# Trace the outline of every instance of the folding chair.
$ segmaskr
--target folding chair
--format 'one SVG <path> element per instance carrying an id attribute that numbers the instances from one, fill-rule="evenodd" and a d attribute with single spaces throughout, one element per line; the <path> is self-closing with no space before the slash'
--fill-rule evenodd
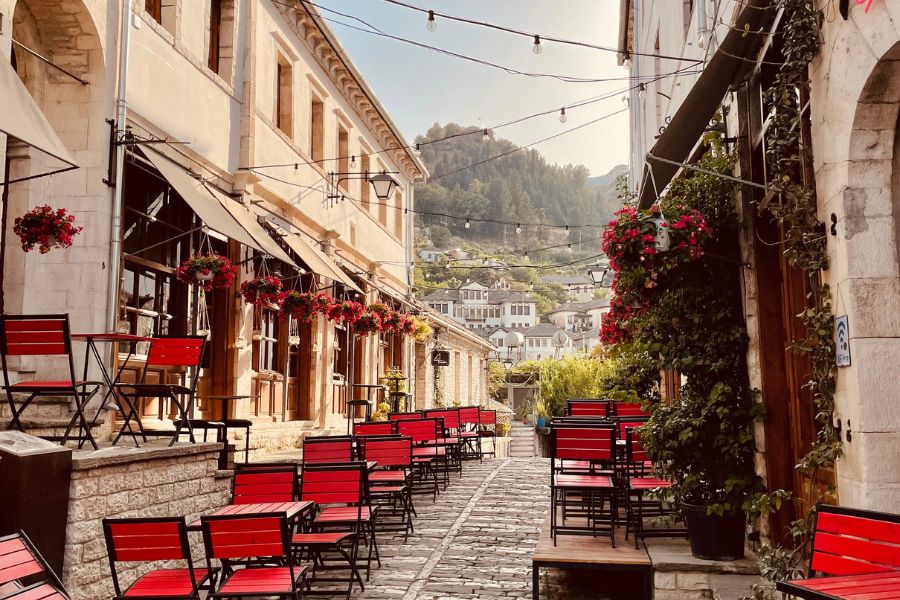
<path id="1" fill-rule="evenodd" d="M 366 438 L 360 447 L 362 451 L 361 458 L 366 461 L 373 461 L 377 463 L 377 468 L 368 474 L 369 494 L 373 504 L 380 504 L 384 509 L 380 517 L 381 529 L 404 531 L 404 542 L 413 529 L 412 518 L 415 514 L 412 498 L 413 451 L 411 438 L 397 435 L 380 437 L 373 436 Z M 399 517 L 399 527 L 389 528 L 384 527 L 384 515 L 390 506 L 389 516 Z"/>
<path id="2" fill-rule="evenodd" d="M 402 420 L 397 423 L 397 433 L 412 439 L 414 445 L 413 450 L 413 463 L 417 467 L 414 493 L 431 493 L 436 501 L 438 490 L 438 484 L 436 464 L 440 464 L 443 474 L 442 479 L 445 489 L 449 482 L 449 473 L 446 447 L 439 444 L 439 440 L 443 439 L 443 433 L 444 429 L 442 420 L 437 418 L 420 418 L 413 420 Z"/>
<path id="3" fill-rule="evenodd" d="M 613 475 L 605 469 L 613 467 L 616 434 L 615 429 L 607 425 L 554 423 L 551 428 L 551 534 L 555 546 L 557 534 L 593 535 L 608 534 L 615 548 L 615 530 L 617 518 L 616 496 Z M 564 464 L 566 460 L 588 463 L 588 471 L 566 472 Z M 577 496 L 586 510 L 573 510 L 568 508 L 569 496 Z M 570 526 L 565 524 L 568 518 L 584 519 L 584 526 Z M 562 508 L 559 515 L 557 508 L 561 502 Z M 609 510 L 605 509 L 607 498 L 609 502 Z M 600 470 L 594 470 L 594 466 L 599 464 Z"/>
<path id="4" fill-rule="evenodd" d="M 67 592 L 57 576 L 24 532 L 0 537 L 0 587 L 10 584 L 22 587 L 16 593 L 17 600 L 37 600 L 41 598 L 62 598 L 68 600 Z"/>
<path id="5" fill-rule="evenodd" d="M 365 439 L 372 436 L 380 436 L 393 435 L 395 431 L 395 427 L 394 422 L 386 421 L 371 421 L 356 424 L 354 428 L 354 436 L 356 443 L 356 454 L 359 459 L 363 460 L 361 446 Z"/>
<path id="6" fill-rule="evenodd" d="M 443 423 L 443 428 L 440 433 L 442 434 L 435 442 L 436 445 L 440 445 L 447 449 L 446 456 L 447 468 L 457 472 L 462 476 L 462 455 L 463 443 L 461 439 L 458 435 L 461 425 L 460 418 L 460 409 L 456 408 L 449 408 L 445 409 L 433 409 L 424 411 L 426 418 L 434 418 L 441 419 Z"/>
<path id="7" fill-rule="evenodd" d="M 294 501 L 297 497 L 299 487 L 296 466 L 290 465 L 272 465 L 264 467 L 241 468 L 236 469 L 232 481 L 232 504 L 278 503 Z"/>
<path id="8" fill-rule="evenodd" d="M 621 417 L 650 417 L 649 413 L 643 409 L 642 405 L 638 403 L 618 402 L 609 402 L 606 418 Z"/>
<path id="9" fill-rule="evenodd" d="M 573 417 L 597 417 L 602 418 L 607 416 L 609 409 L 610 401 L 605 399 L 568 399 L 567 406 L 566 415 Z"/>
<path id="10" fill-rule="evenodd" d="M 307 553 L 313 559 L 312 577 L 314 581 L 319 567 L 327 570 L 335 568 L 335 561 L 325 561 L 324 554 L 337 552 L 347 564 L 350 574 L 347 579 L 347 600 L 353 592 L 353 581 L 358 582 L 361 592 L 366 589 L 359 571 L 359 548 L 360 536 L 365 536 L 373 519 L 370 508 L 366 503 L 366 464 L 358 462 L 337 464 L 312 464 L 304 469 L 300 487 L 300 500 L 315 502 L 316 514 L 310 529 L 293 535 L 291 543 L 296 557 L 301 561 Z M 367 561 L 366 581 L 368 579 L 368 567 L 371 563 L 374 540 L 374 534 Z M 334 515 L 340 510 L 340 516 L 319 519 L 331 509 Z M 343 579 L 328 579 L 333 582 Z"/>
<path id="11" fill-rule="evenodd" d="M 664 517 L 675 521 L 679 519 L 677 512 L 673 507 L 666 507 L 661 499 L 644 500 L 644 493 L 670 488 L 672 483 L 652 476 L 652 466 L 647 459 L 646 453 L 640 444 L 640 432 L 634 427 L 629 427 L 625 429 L 626 451 L 625 468 L 622 473 L 626 505 L 626 527 L 625 536 L 627 541 L 630 531 L 634 532 L 635 549 L 639 549 L 639 542 L 645 542 L 646 537 L 687 537 L 686 527 L 655 527 L 651 529 L 643 528 L 644 518 L 655 518 Z"/>
<path id="12" fill-rule="evenodd" d="M 169 599 L 199 600 L 201 588 L 214 588 L 216 569 L 194 569 L 184 517 L 162 517 L 164 518 L 103 519 L 103 529 L 115 593 L 114 600 L 123 600 L 133 598 L 163 597 Z M 160 561 L 175 561 L 184 563 L 185 568 L 170 568 L 152 569 L 142 575 L 123 591 L 119 578 L 118 563 L 129 563 L 132 569 L 139 563 L 155 563 Z"/>
<path id="13" fill-rule="evenodd" d="M 476 406 L 468 406 L 459 408 L 459 414 L 460 426 L 458 435 L 463 442 L 464 446 L 463 458 L 478 459 L 482 461 L 482 455 L 478 429 L 480 421 L 480 407 Z"/>
<path id="14" fill-rule="evenodd" d="M 391 422 L 406 420 L 411 420 L 420 419 L 424 416 L 422 411 L 414 411 L 412 412 L 396 412 L 388 414 L 388 420 Z"/>
<path id="15" fill-rule="evenodd" d="M 313 464 L 349 462 L 353 460 L 353 438 L 349 436 L 320 436 L 305 438 L 303 442 L 303 453 L 302 457 L 304 470 L 307 465 Z"/>
<path id="16" fill-rule="evenodd" d="M 218 586 L 210 592 L 208 599 L 261 598 L 274 596 L 279 598 L 300 600 L 302 590 L 306 585 L 306 568 L 295 565 L 291 544 L 291 534 L 286 515 L 282 513 L 261 513 L 232 515 L 200 516 L 208 572 L 214 571 L 213 560 L 221 562 L 221 579 Z M 243 568 L 235 569 L 235 562 L 243 563 Z"/>
<path id="17" fill-rule="evenodd" d="M 481 456 L 489 454 L 496 458 L 496 410 L 479 410 L 479 421 L 478 432 L 480 438 L 487 438 L 491 440 L 491 452 L 486 452 L 481 448 Z M 479 448 L 482 446 L 479 439 Z"/>
<path id="18" fill-rule="evenodd" d="M 20 417 L 27 407 L 38 397 L 70 397 L 74 398 L 75 412 L 68 424 L 63 436 L 46 436 L 51 440 L 64 444 L 71 439 L 79 441 L 79 448 L 89 441 L 94 449 L 98 448 L 85 413 L 88 404 L 103 384 L 95 381 L 77 381 L 75 375 L 68 315 L 58 315 L 0 315 L 0 356 L 7 399 L 11 412 L 11 419 L 6 429 L 24 430 Z M 8 369 L 9 356 L 26 356 L 65 357 L 68 365 L 68 378 L 60 380 L 22 381 L 11 384 Z M 16 408 L 15 394 L 29 394 Z M 77 436 L 70 435 L 75 426 L 81 431 Z"/>
<path id="19" fill-rule="evenodd" d="M 327 533 L 333 534 L 332 538 L 326 541 L 313 537 L 294 537 L 294 547 L 304 548 L 320 555 L 315 558 L 316 564 L 327 568 L 335 566 L 322 561 L 323 544 L 335 548 L 352 541 L 351 553 L 346 555 L 346 550 L 338 552 L 348 561 L 351 574 L 349 578 L 348 599 L 355 579 L 363 586 L 358 567 L 359 551 L 359 542 L 364 539 L 368 546 L 366 561 L 366 578 L 368 582 L 373 558 L 381 566 L 375 533 L 375 526 L 378 508 L 369 504 L 366 464 L 361 461 L 337 464 L 316 464 L 306 467 L 301 479 L 300 494 L 301 501 L 313 501 L 316 505 L 316 510 L 311 526 L 311 535 Z"/>
<path id="20" fill-rule="evenodd" d="M 205 347 L 205 336 L 185 336 L 183 337 L 157 337 L 152 339 L 144 368 L 139 383 L 121 383 L 116 385 L 124 420 L 118 433 L 113 441 L 113 446 L 128 431 L 138 447 L 138 433 L 146 443 L 148 436 L 172 436 L 170 447 L 179 437 L 183 427 L 187 426 L 190 442 L 195 442 L 191 420 L 200 369 Z M 139 416 L 140 398 L 150 398 L 169 399 L 178 411 L 174 433 L 170 431 L 145 430 Z M 147 375 L 152 369 L 161 367 L 167 369 L 174 367 L 186 369 L 182 375 L 183 384 L 189 376 L 189 385 L 170 383 L 147 383 Z M 137 433 L 131 426 L 132 420 L 137 425 Z"/>

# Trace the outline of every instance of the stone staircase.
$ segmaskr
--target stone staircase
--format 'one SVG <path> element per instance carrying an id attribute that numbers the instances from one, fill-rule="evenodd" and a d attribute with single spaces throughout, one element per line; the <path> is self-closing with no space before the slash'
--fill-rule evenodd
<path id="1" fill-rule="evenodd" d="M 510 447 L 510 458 L 525 457 L 534 457 L 534 431 L 533 426 L 514 421 L 512 425 Z"/>
<path id="2" fill-rule="evenodd" d="M 40 397 L 31 403 L 20 417 L 21 423 L 26 433 L 39 437 L 63 436 L 73 414 L 71 399 L 60 397 Z M 99 441 L 108 437 L 110 432 L 106 411 L 102 412 L 92 430 L 94 437 Z M 0 431 L 6 430 L 11 418 L 11 412 L 4 393 L 0 398 Z M 86 414 L 88 419 L 93 419 L 95 409 L 89 408 Z M 77 431 L 72 433 L 77 436 Z"/>

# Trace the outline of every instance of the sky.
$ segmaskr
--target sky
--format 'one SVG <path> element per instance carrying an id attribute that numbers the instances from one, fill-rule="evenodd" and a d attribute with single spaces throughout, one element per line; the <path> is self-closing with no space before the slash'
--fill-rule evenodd
<path id="1" fill-rule="evenodd" d="M 532 53 L 533 39 L 439 18 L 435 32 L 426 30 L 426 14 L 379 0 L 315 0 L 318 5 L 361 19 L 385 32 L 530 73 L 546 73 L 593 79 L 614 78 L 618 81 L 568 83 L 552 78 L 538 78 L 508 73 L 375 35 L 363 33 L 338 24 L 336 20 L 365 28 L 361 22 L 322 11 L 344 48 L 408 140 L 425 132 L 434 122 L 491 127 L 495 135 L 523 146 L 617 111 L 624 111 L 587 127 L 534 146 L 553 163 L 586 165 L 593 175 L 602 175 L 628 159 L 628 118 L 622 99 L 628 86 L 626 69 L 617 65 L 615 53 L 542 41 L 542 54 Z M 541 35 L 576 40 L 614 48 L 618 45 L 618 0 L 408 0 L 408 4 Z M 557 112 L 496 130 L 491 126 L 553 108 Z M 560 123 L 558 108 L 611 93 L 611 97 L 567 110 L 567 123 Z"/>

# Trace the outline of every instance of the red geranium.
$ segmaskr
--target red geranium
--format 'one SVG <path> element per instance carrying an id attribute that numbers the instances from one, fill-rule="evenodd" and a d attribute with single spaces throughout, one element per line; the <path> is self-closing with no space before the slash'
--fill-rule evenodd
<path id="1" fill-rule="evenodd" d="M 316 314 L 323 314 L 333 302 L 333 298 L 322 292 L 306 292 L 290 291 L 281 293 L 279 302 L 281 312 L 284 317 L 292 316 L 302 321 L 310 321 Z"/>
<path id="2" fill-rule="evenodd" d="M 277 304 L 280 299 L 280 294 L 282 286 L 282 282 L 278 277 L 272 276 L 263 276 L 245 282 L 241 285 L 240 290 L 246 303 L 256 305 Z"/>
<path id="3" fill-rule="evenodd" d="M 208 292 L 218 289 L 224 289 L 230 287 L 239 269 L 227 258 L 217 254 L 208 254 L 206 255 L 196 255 L 183 262 L 176 270 L 176 278 L 184 283 L 200 285 L 202 289 Z"/>
<path id="4" fill-rule="evenodd" d="M 381 316 L 375 312 L 366 309 L 354 323 L 354 334 L 359 337 L 364 337 L 379 332 L 383 330 L 383 325 Z"/>
<path id="5" fill-rule="evenodd" d="M 48 205 L 43 205 L 34 208 L 14 220 L 14 233 L 20 237 L 22 248 L 25 252 L 29 252 L 38 246 L 40 253 L 44 254 L 53 248 L 69 248 L 72 244 L 72 238 L 83 230 L 83 227 L 78 227 L 73 224 L 75 220 L 75 215 L 68 215 L 66 208 L 60 208 L 55 210 Z"/>
<path id="6" fill-rule="evenodd" d="M 330 321 L 347 324 L 354 324 L 362 315 L 364 311 L 364 307 L 361 303 L 353 301 L 333 302 L 325 311 L 325 315 Z"/>

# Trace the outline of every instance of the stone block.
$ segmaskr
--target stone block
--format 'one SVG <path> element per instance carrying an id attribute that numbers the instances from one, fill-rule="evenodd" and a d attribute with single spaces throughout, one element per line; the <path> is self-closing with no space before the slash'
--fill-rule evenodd
<path id="1" fill-rule="evenodd" d="M 682 590 L 686 590 L 701 591 L 709 589 L 709 575 L 706 573 L 676 573 L 676 588 Z"/>
<path id="2" fill-rule="evenodd" d="M 854 278 L 896 277 L 898 272 L 897 254 L 895 245 L 894 220 L 890 217 L 869 217 L 848 226 L 846 219 L 843 231 L 838 230 L 843 236 L 846 247 L 848 275 Z"/>
<path id="3" fill-rule="evenodd" d="M 842 292 L 848 300 L 848 311 L 851 328 L 850 332 L 851 338 L 900 338 L 900 279 L 892 277 L 873 279 L 851 279 L 842 286 Z"/>
<path id="4" fill-rule="evenodd" d="M 900 391 L 894 379 L 885 375 L 900 372 L 900 339 L 892 338 L 873 338 L 851 339 L 851 350 L 852 366 L 846 369 L 838 369 L 838 380 L 847 379 L 847 393 L 836 397 L 842 418 L 852 418 L 855 431 L 876 432 L 900 432 Z M 853 336 L 853 319 L 850 323 L 851 336 Z"/>

